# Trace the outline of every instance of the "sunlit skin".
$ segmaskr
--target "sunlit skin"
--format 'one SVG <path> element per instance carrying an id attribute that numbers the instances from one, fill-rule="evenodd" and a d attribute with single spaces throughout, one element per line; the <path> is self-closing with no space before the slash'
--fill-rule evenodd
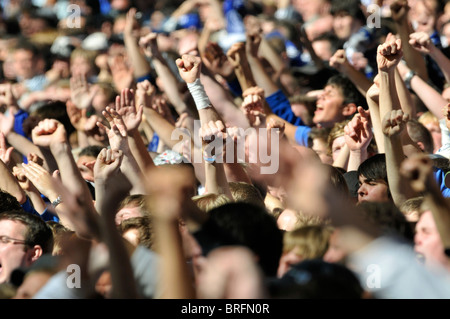
<path id="1" fill-rule="evenodd" d="M 433 267 L 431 266 L 438 264 L 445 267 L 450 268 L 450 264 L 448 261 L 448 259 L 444 253 L 444 246 L 443 244 L 431 211 L 426 211 L 420 216 L 419 220 L 416 225 L 415 231 L 415 235 L 414 239 L 415 245 L 414 247 L 415 251 L 423 256 L 425 260 L 425 265 Z"/>
<path id="2" fill-rule="evenodd" d="M 360 187 L 357 192 L 358 194 L 358 202 L 365 202 L 363 201 L 372 202 L 386 202 L 390 200 L 388 193 L 388 186 L 385 180 L 379 179 L 376 180 L 368 179 L 363 176 L 359 176 Z"/>
<path id="3" fill-rule="evenodd" d="M 314 113 L 313 122 L 323 127 L 332 127 L 336 123 L 345 120 L 346 117 L 343 113 L 344 102 L 344 98 L 341 93 L 339 89 L 331 85 L 327 85 L 318 97 L 316 104 L 316 109 Z"/>

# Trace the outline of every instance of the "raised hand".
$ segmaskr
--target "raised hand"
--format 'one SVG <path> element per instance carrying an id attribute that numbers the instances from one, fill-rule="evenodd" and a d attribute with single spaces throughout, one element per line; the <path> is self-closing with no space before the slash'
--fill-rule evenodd
<path id="1" fill-rule="evenodd" d="M 116 97 L 115 104 L 115 109 L 119 115 L 121 115 L 124 123 L 128 132 L 134 131 L 138 128 L 140 124 L 142 119 L 143 109 L 143 105 L 141 105 L 136 109 L 135 105 L 134 94 L 133 90 L 126 88 L 121 91 L 121 95 Z"/>
<path id="2" fill-rule="evenodd" d="M 214 42 L 209 42 L 206 46 L 204 54 L 202 54 L 202 61 L 208 69 L 226 78 L 230 77 L 234 71 L 234 67 L 218 44 Z"/>
<path id="3" fill-rule="evenodd" d="M 258 57 L 258 53 L 261 42 L 262 41 L 261 34 L 256 32 L 252 33 L 248 32 L 246 36 L 247 37 L 246 44 L 246 52 L 249 57 L 257 58 Z"/>
<path id="4" fill-rule="evenodd" d="M 346 56 L 345 50 L 341 49 L 339 51 L 338 49 L 330 59 L 329 63 L 331 67 L 335 68 L 337 70 L 341 73 L 345 72 L 346 69 L 350 64 Z"/>
<path id="5" fill-rule="evenodd" d="M 117 91 L 120 92 L 124 89 L 129 88 L 134 84 L 133 69 L 127 62 L 125 58 L 121 53 L 117 55 L 112 57 L 108 59 L 108 64 L 110 68 L 111 72 L 112 78 L 113 83 Z"/>
<path id="6" fill-rule="evenodd" d="M 352 119 L 344 128 L 345 135 L 345 140 L 347 145 L 351 151 L 366 150 L 369 144 L 373 137 L 373 133 L 371 128 L 370 115 L 369 111 L 365 111 L 362 107 L 358 107 L 358 113 Z"/>
<path id="7" fill-rule="evenodd" d="M 145 107 L 151 107 L 153 104 L 153 100 L 155 96 L 156 90 L 155 86 L 149 81 L 145 80 L 138 83 L 137 82 L 137 87 L 135 95 L 136 101 L 136 105 L 142 105 Z"/>
<path id="8" fill-rule="evenodd" d="M 144 36 L 139 39 L 139 46 L 144 50 L 144 54 L 148 57 L 150 58 L 154 57 L 158 57 L 162 56 L 158 48 L 157 41 L 158 34 L 153 32 L 150 33 Z"/>
<path id="9" fill-rule="evenodd" d="M 6 114 L 0 112 L 0 132 L 1 132 L 6 136 L 11 132 L 14 130 L 14 123 L 15 119 L 14 112 L 14 107 L 9 107 L 8 110 L 8 115 L 4 115 Z"/>
<path id="10" fill-rule="evenodd" d="M 392 137 L 397 135 L 401 133 L 405 127 L 410 118 L 410 114 L 404 114 L 402 110 L 393 110 L 393 111 L 386 113 L 386 114 L 383 119 L 382 124 L 382 130 L 385 135 L 389 137 Z"/>
<path id="11" fill-rule="evenodd" d="M 40 121 L 36 127 L 32 131 L 32 140 L 35 145 L 43 147 L 49 147 L 53 144 L 59 144 L 67 142 L 67 136 L 66 131 L 62 123 L 54 119 L 45 119 Z"/>
<path id="12" fill-rule="evenodd" d="M 244 91 L 243 95 L 244 99 L 241 108 L 246 116 L 251 126 L 254 127 L 265 126 L 265 121 L 266 115 L 264 111 L 263 100 L 264 96 L 264 92 L 261 88 L 257 87 L 253 87 Z"/>
<path id="13" fill-rule="evenodd" d="M 388 72 L 395 71 L 395 67 L 399 64 L 403 56 L 402 45 L 400 38 L 395 40 L 393 38 L 389 41 L 387 41 L 383 44 L 378 46 L 377 53 L 377 61 L 379 71 Z"/>
<path id="14" fill-rule="evenodd" d="M 422 53 L 429 54 L 432 49 L 434 45 L 431 40 L 430 35 L 425 32 L 416 32 L 410 34 L 410 38 L 409 43 L 413 48 Z"/>
<path id="15" fill-rule="evenodd" d="M 137 11 L 136 8 L 130 8 L 126 15 L 124 31 L 124 36 L 129 37 L 136 39 L 137 39 L 139 35 L 139 31 L 140 27 L 137 20 L 135 16 Z"/>
<path id="16" fill-rule="evenodd" d="M 70 82 L 71 100 L 77 108 L 82 109 L 86 109 L 90 107 L 94 98 L 99 91 L 99 86 L 90 86 L 86 79 L 86 76 L 82 75 L 78 76 L 74 76 L 70 78 Z"/>
<path id="17" fill-rule="evenodd" d="M 409 10 L 408 1 L 409 0 L 394 0 L 394 2 L 390 4 L 391 15 L 394 21 L 399 22 L 407 18 L 407 14 Z"/>
<path id="18" fill-rule="evenodd" d="M 246 59 L 246 47 L 244 42 L 235 42 L 230 48 L 227 52 L 227 56 L 229 61 L 231 62 L 234 67 L 235 68 L 236 68 L 240 67 L 242 62 Z"/>
<path id="19" fill-rule="evenodd" d="M 208 158 L 215 158 L 220 161 L 222 157 L 227 135 L 223 122 L 219 120 L 215 122 L 211 121 L 207 123 L 203 123 L 200 129 L 199 135 L 202 140 L 204 155 Z"/>
<path id="20" fill-rule="evenodd" d="M 9 147 L 8 149 L 6 142 L 4 134 L 0 132 L 0 159 L 5 165 L 9 166 L 11 160 L 11 156 L 12 152 L 14 149 L 13 147 Z"/>
<path id="21" fill-rule="evenodd" d="M 118 112 L 110 107 L 106 107 L 106 108 L 102 113 L 108 122 L 111 128 L 109 128 L 100 122 L 97 122 L 97 126 L 98 126 L 107 132 L 108 139 L 112 150 L 121 150 L 125 152 L 129 151 L 129 146 L 127 138 L 127 130 L 124 122 L 122 118 Z"/>
<path id="22" fill-rule="evenodd" d="M 55 186 L 53 182 L 53 178 L 55 178 L 59 175 L 59 171 L 55 171 L 52 175 L 40 165 L 31 161 L 27 164 L 23 163 L 22 168 L 23 172 L 27 179 L 31 181 L 38 191 L 52 201 L 58 197 L 58 190 Z"/>
<path id="23" fill-rule="evenodd" d="M 200 76 L 201 64 L 201 58 L 196 56 L 190 55 L 183 55 L 182 57 L 177 59 L 176 62 L 181 78 L 187 83 L 193 83 Z"/>
<path id="24" fill-rule="evenodd" d="M 116 151 L 109 149 L 104 148 L 100 152 L 97 158 L 96 162 L 94 166 L 94 171 L 95 181 L 98 182 L 106 183 L 117 174 L 119 173 L 119 169 L 123 158 L 123 154 L 121 150 Z"/>

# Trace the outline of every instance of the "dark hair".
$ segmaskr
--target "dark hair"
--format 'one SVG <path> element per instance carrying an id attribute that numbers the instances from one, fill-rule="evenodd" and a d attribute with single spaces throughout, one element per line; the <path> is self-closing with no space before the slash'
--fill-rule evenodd
<path id="1" fill-rule="evenodd" d="M 333 0 L 331 3 L 330 11 L 331 15 L 335 16 L 340 15 L 349 15 L 359 20 L 364 26 L 366 23 L 366 19 L 364 14 L 362 10 L 361 9 L 361 4 L 360 0 Z"/>
<path id="2" fill-rule="evenodd" d="M 209 213 L 210 218 L 205 222 L 200 230 L 193 234 L 201 246 L 204 254 L 207 255 L 212 249 L 226 245 L 241 245 L 250 248 L 258 257 L 259 264 L 264 272 L 268 276 L 275 276 L 277 272 L 279 262 L 282 252 L 282 232 L 277 226 L 276 219 L 264 209 L 262 207 L 247 203 L 239 202 L 241 203 L 227 203 L 211 210 Z"/>
<path id="3" fill-rule="evenodd" d="M 14 51 L 23 50 L 31 52 L 34 58 L 38 57 L 40 54 L 38 47 L 28 40 L 23 38 L 19 40 L 19 41 L 14 48 Z"/>
<path id="4" fill-rule="evenodd" d="M 361 299 L 364 291 L 359 280 L 353 272 L 343 265 L 335 263 L 329 263 L 319 259 L 313 259 L 311 260 L 305 260 L 292 266 L 290 270 L 280 279 L 269 281 L 269 291 L 271 298 L 278 299 Z"/>
<path id="5" fill-rule="evenodd" d="M 0 212 L 20 210 L 22 209 L 22 207 L 16 198 L 16 197 L 7 192 L 0 189 Z"/>
<path id="6" fill-rule="evenodd" d="M 365 160 L 358 168 L 358 176 L 363 176 L 368 179 L 374 180 L 379 179 L 384 179 L 387 183 L 386 157 L 384 153 L 380 153 L 373 156 Z"/>
<path id="7" fill-rule="evenodd" d="M 52 254 L 53 246 L 53 234 L 51 228 L 47 225 L 45 221 L 38 216 L 27 213 L 22 210 L 14 210 L 0 213 L 0 220 L 8 220 L 20 222 L 26 226 L 27 230 L 25 236 L 25 241 L 27 246 L 32 247 L 35 245 L 40 245 L 43 251 L 43 254 L 48 253 Z"/>
<path id="8" fill-rule="evenodd" d="M 392 202 L 363 202 L 358 205 L 366 220 L 367 220 L 371 223 L 379 226 L 386 235 L 394 235 L 399 236 L 413 243 L 414 237 L 414 231 L 404 215 L 396 205 Z"/>
<path id="9" fill-rule="evenodd" d="M 90 145 L 83 148 L 78 155 L 79 156 L 91 156 L 97 158 L 97 157 L 103 148 L 102 146 L 96 145 Z"/>
<path id="10" fill-rule="evenodd" d="M 368 109 L 367 103 L 364 98 L 349 78 L 341 74 L 337 74 L 329 78 L 326 84 L 335 87 L 339 89 L 344 99 L 344 104 L 354 103 L 357 106 L 361 106 L 365 109 Z"/>
<path id="11" fill-rule="evenodd" d="M 334 33 L 330 32 L 326 32 L 326 33 L 321 34 L 314 38 L 311 42 L 322 41 L 326 41 L 330 43 L 330 50 L 333 55 L 338 49 L 339 49 L 343 46 L 342 42 Z"/>
<path id="12" fill-rule="evenodd" d="M 148 215 L 143 217 L 133 217 L 122 221 L 118 228 L 121 235 L 122 235 L 129 230 L 135 229 L 138 230 L 139 236 L 139 244 L 149 249 L 153 249 L 155 239 L 154 237 L 152 220 Z"/>
<path id="13" fill-rule="evenodd" d="M 429 130 L 421 123 L 416 119 L 412 119 L 407 122 L 407 130 L 409 135 L 414 143 L 420 142 L 423 144 L 425 153 L 432 154 L 434 151 L 434 142 L 431 134 Z"/>

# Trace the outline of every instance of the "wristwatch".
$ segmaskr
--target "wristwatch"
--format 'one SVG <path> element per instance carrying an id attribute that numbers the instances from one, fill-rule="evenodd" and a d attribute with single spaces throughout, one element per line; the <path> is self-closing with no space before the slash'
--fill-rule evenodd
<path id="1" fill-rule="evenodd" d="M 59 196 L 51 203 L 54 208 L 56 208 L 56 206 L 58 206 L 62 201 L 62 200 L 61 196 Z"/>
<path id="2" fill-rule="evenodd" d="M 404 80 L 406 86 L 410 91 L 411 89 L 411 82 L 412 78 L 416 75 L 416 72 L 412 70 L 410 70 L 407 74 Z"/>

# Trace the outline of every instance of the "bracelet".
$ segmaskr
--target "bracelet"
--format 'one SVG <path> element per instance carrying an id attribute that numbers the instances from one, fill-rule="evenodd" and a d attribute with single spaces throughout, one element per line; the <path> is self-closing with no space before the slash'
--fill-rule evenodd
<path id="1" fill-rule="evenodd" d="M 216 156 L 214 155 L 211 157 L 209 157 L 205 155 L 204 154 L 203 158 L 206 162 L 210 163 L 214 163 L 216 160 Z"/>
<path id="2" fill-rule="evenodd" d="M 61 196 L 59 196 L 51 203 L 54 209 L 55 207 L 56 209 L 56 205 L 57 207 L 62 201 L 62 200 Z"/>
<path id="3" fill-rule="evenodd" d="M 407 74 L 404 80 L 406 86 L 410 91 L 411 89 L 411 82 L 412 78 L 416 75 L 416 72 L 412 70 L 410 70 Z"/>

